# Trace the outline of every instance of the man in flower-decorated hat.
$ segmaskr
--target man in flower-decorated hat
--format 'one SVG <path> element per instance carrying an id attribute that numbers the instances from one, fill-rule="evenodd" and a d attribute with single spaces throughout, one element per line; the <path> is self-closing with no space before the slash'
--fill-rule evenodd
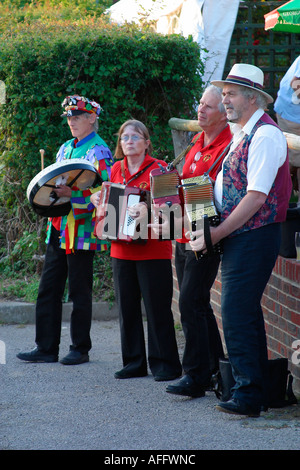
<path id="1" fill-rule="evenodd" d="M 62 104 L 64 111 L 61 117 L 68 116 L 74 116 L 83 114 L 87 113 L 93 115 L 95 115 L 97 119 L 100 114 L 102 109 L 100 105 L 95 101 L 91 101 L 87 98 L 76 95 L 72 95 L 74 96 L 69 96 L 65 98 Z"/>
<path id="2" fill-rule="evenodd" d="M 232 397 L 229 401 L 219 403 L 217 407 L 221 411 L 242 415 L 259 416 L 261 409 L 269 406 L 266 394 L 267 384 L 267 352 L 266 337 L 261 302 L 263 292 L 271 274 L 279 252 L 280 240 L 280 222 L 285 219 L 291 192 L 291 182 L 287 150 L 287 143 L 283 134 L 276 124 L 264 111 L 274 99 L 263 90 L 264 74 L 258 67 L 247 64 L 235 64 L 225 80 L 211 82 L 223 89 L 223 101 L 229 121 L 237 124 L 232 128 L 233 141 L 216 180 L 214 191 L 216 204 L 220 211 L 221 221 L 219 226 L 211 227 L 210 234 L 213 245 L 223 239 L 224 251 L 222 262 L 222 299 L 221 304 L 224 336 L 235 382 Z M 196 240 L 190 242 L 192 249 L 197 251 L 206 247 L 203 233 L 198 231 Z"/>
<path id="3" fill-rule="evenodd" d="M 21 352 L 16 356 L 22 360 L 33 362 L 57 362 L 60 342 L 62 311 L 62 299 L 67 279 L 70 299 L 74 303 L 70 321 L 71 342 L 70 351 L 60 362 L 67 365 L 80 364 L 89 361 L 89 351 L 91 347 L 90 331 L 91 325 L 92 309 L 93 261 L 95 252 L 105 250 L 107 246 L 94 236 L 95 208 L 90 200 L 93 190 L 81 190 L 61 184 L 54 189 L 58 197 L 70 197 L 71 209 L 68 215 L 49 219 L 47 230 L 47 247 L 44 265 L 40 283 L 36 307 L 36 348 L 29 352 Z M 66 97 L 62 104 L 64 111 L 62 116 L 66 117 L 73 138 L 62 145 L 57 154 L 56 161 L 59 162 L 65 159 L 82 158 L 91 162 L 99 173 L 103 181 L 108 180 L 113 160 L 111 152 L 104 140 L 98 134 L 98 120 L 101 110 L 100 104 L 81 96 L 76 95 Z"/>

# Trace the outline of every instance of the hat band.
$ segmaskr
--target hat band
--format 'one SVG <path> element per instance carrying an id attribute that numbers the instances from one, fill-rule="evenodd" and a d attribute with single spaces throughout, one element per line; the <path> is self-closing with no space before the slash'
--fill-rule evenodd
<path id="1" fill-rule="evenodd" d="M 81 108 L 76 107 L 78 106 L 67 106 L 65 109 L 66 112 L 71 111 L 74 113 L 75 110 L 77 113 L 78 114 L 87 113 L 91 114 L 96 112 L 95 111 L 91 109 Z"/>
<path id="2" fill-rule="evenodd" d="M 262 90 L 263 90 L 263 86 L 258 83 L 252 81 L 246 78 L 236 76 L 232 75 L 228 75 L 225 81 L 229 81 L 234 82 L 234 83 L 246 86 L 250 86 L 257 89 Z"/>

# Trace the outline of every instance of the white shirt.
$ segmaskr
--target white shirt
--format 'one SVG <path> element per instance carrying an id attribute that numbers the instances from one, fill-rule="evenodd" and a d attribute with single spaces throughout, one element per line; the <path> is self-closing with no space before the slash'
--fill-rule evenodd
<path id="1" fill-rule="evenodd" d="M 266 124 L 257 129 L 251 141 L 248 152 L 247 171 L 247 190 L 258 191 L 268 195 L 275 179 L 279 168 L 284 164 L 286 158 L 287 144 L 286 140 L 282 132 L 276 127 L 272 125 Z M 243 128 L 238 125 L 232 126 L 233 142 L 226 157 L 223 162 L 227 159 L 230 153 L 240 142 L 245 134 L 249 135 L 254 126 L 264 113 L 264 110 L 258 109 L 250 118 Z M 222 202 L 223 164 L 221 170 L 217 176 L 214 188 L 215 203 L 219 211 L 221 210 Z"/>
<path id="2" fill-rule="evenodd" d="M 299 96 L 291 86 L 291 80 L 295 77 L 300 77 L 300 56 L 298 56 L 281 80 L 277 98 L 274 105 L 274 110 L 285 119 L 293 122 L 300 123 L 300 101 Z"/>

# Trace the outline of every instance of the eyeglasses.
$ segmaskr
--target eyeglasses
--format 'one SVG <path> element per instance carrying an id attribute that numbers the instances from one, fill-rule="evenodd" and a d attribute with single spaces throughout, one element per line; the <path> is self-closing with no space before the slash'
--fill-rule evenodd
<path id="1" fill-rule="evenodd" d="M 194 173 L 195 169 L 196 169 L 197 163 L 200 159 L 202 156 L 201 152 L 197 152 L 194 157 L 194 159 L 191 165 L 190 166 L 190 172 L 193 173 Z"/>
<path id="2" fill-rule="evenodd" d="M 130 139 L 134 142 L 136 142 L 140 140 L 145 140 L 142 136 L 134 135 L 130 136 L 126 135 L 124 135 L 120 137 L 120 140 L 124 142 L 128 142 Z"/>

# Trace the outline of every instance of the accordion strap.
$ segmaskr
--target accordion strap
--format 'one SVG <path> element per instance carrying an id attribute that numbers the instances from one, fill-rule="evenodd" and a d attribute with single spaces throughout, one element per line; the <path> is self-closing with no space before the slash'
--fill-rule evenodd
<path id="1" fill-rule="evenodd" d="M 195 144 L 198 140 L 200 137 L 201 133 L 199 133 L 195 139 L 191 141 L 184 151 L 179 154 L 168 166 L 168 170 L 172 169 L 182 160 Z M 209 174 L 216 165 L 227 152 L 232 144 L 232 139 L 228 145 L 227 145 L 223 151 L 215 161 L 211 167 L 203 174 L 205 175 L 209 175 Z"/>
<path id="2" fill-rule="evenodd" d="M 209 175 L 209 174 L 212 170 L 217 164 L 226 153 L 227 155 L 227 152 L 229 149 L 232 143 L 232 139 L 228 145 L 227 145 L 223 151 L 215 161 L 211 167 L 203 174 L 205 175 Z"/>
<path id="3" fill-rule="evenodd" d="M 174 168 L 186 155 L 191 149 L 198 140 L 200 137 L 201 133 L 198 134 L 190 143 L 186 148 L 187 149 L 183 150 L 171 163 L 170 162 L 167 168 L 170 170 Z"/>
<path id="4" fill-rule="evenodd" d="M 131 178 L 126 182 L 125 175 L 124 164 L 124 160 L 122 160 L 121 163 L 121 172 L 123 179 L 123 184 L 126 185 L 128 184 L 137 178 L 151 166 L 153 165 L 154 161 L 153 161 L 150 163 L 145 167 L 139 171 Z"/>
<path id="5" fill-rule="evenodd" d="M 203 221 L 204 219 L 204 238 L 207 251 L 208 255 L 210 255 L 214 254 L 214 252 L 211 237 L 210 228 L 210 224 L 207 216 L 204 216 Z"/>

